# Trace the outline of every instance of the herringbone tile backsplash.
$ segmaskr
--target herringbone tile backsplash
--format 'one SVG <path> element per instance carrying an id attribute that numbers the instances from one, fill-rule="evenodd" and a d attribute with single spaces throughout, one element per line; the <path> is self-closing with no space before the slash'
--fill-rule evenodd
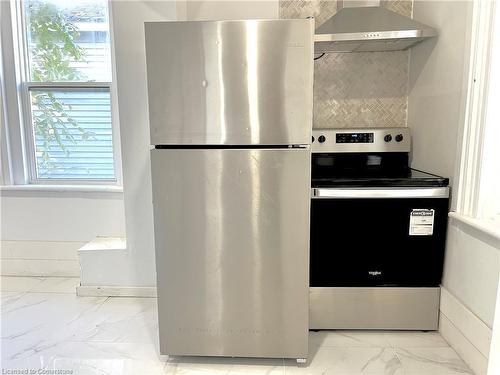
<path id="1" fill-rule="evenodd" d="M 343 127 L 383 127 L 406 126 L 408 81 L 408 51 L 388 52 L 330 53 L 315 61 L 314 104 L 314 128 Z M 280 0 L 280 18 L 304 18 L 310 16 L 316 17 L 316 28 L 336 12 L 337 6 L 336 1 L 308 0 L 291 1 L 287 0 Z M 412 10 L 412 0 L 387 0 L 380 2 L 382 6 L 406 16 L 411 16 Z"/>

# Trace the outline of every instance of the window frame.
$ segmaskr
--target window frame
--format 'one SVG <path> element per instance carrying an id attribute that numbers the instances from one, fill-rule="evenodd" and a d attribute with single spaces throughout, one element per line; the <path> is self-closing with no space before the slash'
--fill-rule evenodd
<path id="1" fill-rule="evenodd" d="M 481 185 L 483 169 L 483 149 L 486 130 L 487 107 L 489 98 L 489 82 L 492 59 L 492 45 L 495 24 L 500 25 L 500 20 L 495 20 L 496 6 L 495 2 L 480 0 L 473 5 L 470 59 L 469 63 L 467 87 L 467 96 L 465 104 L 465 120 L 460 133 L 462 138 L 457 151 L 457 176 L 458 174 L 456 213 L 451 212 L 450 216 L 461 220 L 471 225 L 476 226 L 496 237 L 500 235 L 500 231 L 497 227 L 497 223 L 493 223 L 483 218 L 481 214 L 482 192 Z"/>
<path id="2" fill-rule="evenodd" d="M 6 128 L 8 147 L 9 151 L 2 151 L 2 158 L 9 158 L 8 171 L 2 170 L 2 176 L 11 175 L 10 181 L 4 181 L 4 184 L 17 185 L 35 185 L 44 186 L 49 185 L 94 186 L 98 187 L 107 186 L 122 186 L 122 180 L 120 138 L 118 118 L 115 66 L 113 40 L 111 2 L 107 0 L 110 47 L 111 82 L 34 82 L 29 79 L 29 52 L 27 46 L 27 31 L 25 19 L 24 2 L 17 0 L 3 1 L 0 6 L 6 6 L 2 10 L 2 25 L 5 18 L 9 18 L 7 28 L 11 30 L 2 30 L 2 44 L 7 44 L 6 50 L 11 46 L 12 56 L 1 56 L 4 61 L 3 70 L 5 85 L 2 89 L 10 100 L 3 106 L 6 113 Z M 95 88 L 109 92 L 111 109 L 110 108 L 114 171 L 115 179 L 69 178 L 38 178 L 37 173 L 36 158 L 30 98 L 30 89 L 69 89 L 82 90 Z"/>

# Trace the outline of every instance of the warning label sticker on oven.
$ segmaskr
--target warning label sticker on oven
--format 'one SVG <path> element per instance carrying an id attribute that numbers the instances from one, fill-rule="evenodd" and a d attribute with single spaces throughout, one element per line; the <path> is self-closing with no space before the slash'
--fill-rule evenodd
<path id="1" fill-rule="evenodd" d="M 434 217 L 435 213 L 434 209 L 413 209 L 410 214 L 409 231 L 409 236 L 428 236 L 433 234 L 434 221 Z"/>

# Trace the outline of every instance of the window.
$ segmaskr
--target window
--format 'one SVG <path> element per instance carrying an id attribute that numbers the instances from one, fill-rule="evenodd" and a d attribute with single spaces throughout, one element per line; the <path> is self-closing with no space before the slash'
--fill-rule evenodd
<path id="1" fill-rule="evenodd" d="M 496 223 L 500 225 L 500 149 L 497 142 L 500 138 L 500 110 L 498 105 L 500 102 L 500 6 L 496 6 L 493 27 L 493 31 L 490 42 L 491 43 L 490 52 L 488 88 L 484 99 L 486 103 L 486 112 L 483 137 L 483 144 L 481 168 L 479 188 L 479 195 L 478 216 L 483 219 Z"/>
<path id="2" fill-rule="evenodd" d="M 112 108 L 112 80 L 109 13 L 107 0 L 25 0 L 10 2 L 13 24 L 14 49 L 18 51 L 16 62 L 20 120 L 24 125 L 20 131 L 23 148 L 23 164 L 25 171 L 25 182 L 39 184 L 49 183 L 64 184 L 96 183 L 113 184 L 119 180 L 116 165 L 118 159 L 114 140 Z"/>
<path id="3" fill-rule="evenodd" d="M 474 223 L 496 235 L 500 235 L 500 148 L 497 143 L 500 136 L 500 109 L 498 105 L 500 98 L 500 8 L 495 2 L 479 1 L 474 3 L 471 51 L 466 117 L 464 127 L 461 151 L 460 170 L 458 189 L 457 212 L 461 215 L 473 219 Z"/>

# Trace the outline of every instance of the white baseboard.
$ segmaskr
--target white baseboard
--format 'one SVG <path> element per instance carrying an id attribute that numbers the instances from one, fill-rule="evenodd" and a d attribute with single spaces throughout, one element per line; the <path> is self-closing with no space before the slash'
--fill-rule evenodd
<path id="1" fill-rule="evenodd" d="M 487 375 L 488 359 L 481 354 L 481 353 L 462 333 L 444 314 L 440 314 L 440 326 L 439 331 L 441 335 L 460 356 L 474 372 L 477 375 Z"/>
<path id="2" fill-rule="evenodd" d="M 440 323 L 439 332 L 447 342 L 451 345 L 474 372 L 477 375 L 483 375 L 487 374 L 488 359 L 492 330 L 488 326 L 446 289 L 441 288 Z"/>
<path id="3" fill-rule="evenodd" d="M 77 288 L 77 296 L 88 297 L 102 296 L 111 297 L 143 297 L 156 298 L 157 294 L 156 287 L 137 287 L 115 286 L 92 286 L 79 285 Z"/>
<path id="4" fill-rule="evenodd" d="M 74 241 L 52 241 L 14 240 L 3 240 L 0 242 L 1 248 L 1 274 L 11 276 L 28 276 L 43 277 L 47 276 L 80 277 L 80 272 L 77 254 L 77 250 L 82 246 L 82 242 Z"/>

